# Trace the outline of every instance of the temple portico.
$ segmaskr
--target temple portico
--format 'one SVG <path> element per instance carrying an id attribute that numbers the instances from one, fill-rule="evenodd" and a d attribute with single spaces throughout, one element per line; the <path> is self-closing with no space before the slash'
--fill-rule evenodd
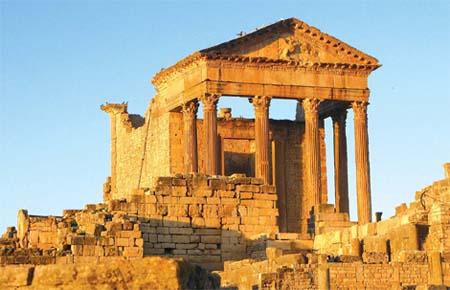
<path id="1" fill-rule="evenodd" d="M 153 177 L 182 173 L 198 173 L 212 176 L 239 174 L 259 178 L 263 184 L 275 185 L 277 194 L 278 224 L 281 231 L 306 233 L 308 221 L 312 208 L 328 203 L 327 171 L 324 120 L 330 118 L 332 122 L 333 149 L 329 148 L 334 160 L 334 212 L 349 214 L 349 194 L 346 122 L 347 110 L 353 110 L 354 120 L 356 183 L 358 222 L 363 224 L 371 221 L 371 200 L 369 154 L 367 124 L 367 107 L 369 100 L 368 77 L 380 65 L 376 59 L 296 19 L 290 18 L 265 27 L 247 35 L 194 53 L 156 74 L 152 81 L 157 93 L 149 107 L 146 131 L 141 130 L 135 138 L 143 140 L 143 146 L 137 144 L 134 156 L 120 151 L 122 147 L 113 145 L 112 149 L 123 161 L 113 160 L 113 175 L 124 176 L 127 183 L 115 183 L 111 193 L 129 191 L 136 186 L 150 186 Z M 253 119 L 233 118 L 229 110 L 226 118 L 218 116 L 217 106 L 222 97 L 247 98 L 254 113 Z M 295 120 L 270 120 L 269 109 L 274 99 L 297 101 L 297 115 Z M 138 163 L 138 173 L 127 171 L 124 164 Z M 199 104 L 203 111 L 203 120 L 197 117 Z M 151 148 L 157 148 L 158 154 L 150 154 Z"/>
<path id="2" fill-rule="evenodd" d="M 305 128 L 305 152 L 304 156 L 306 165 L 305 180 L 305 190 L 311 198 L 309 208 L 323 203 L 321 196 L 321 162 L 320 137 L 319 131 L 320 121 L 328 117 L 332 118 L 333 132 L 334 178 L 335 207 L 336 212 L 349 213 L 347 144 L 346 129 L 347 108 L 352 108 L 354 112 L 356 179 L 358 214 L 358 221 L 362 223 L 371 222 L 370 176 L 369 167 L 367 123 L 367 102 L 363 101 L 348 102 L 344 101 L 328 101 L 328 105 L 317 98 L 297 98 L 299 104 L 303 110 L 303 120 Z M 269 108 L 272 97 L 268 96 L 248 96 L 249 102 L 254 106 L 255 177 L 261 178 L 265 184 L 273 184 L 274 177 L 271 173 L 271 145 L 269 125 Z M 217 127 L 217 105 L 221 95 L 207 93 L 198 99 L 203 104 L 204 124 L 204 133 L 202 137 L 205 143 L 204 158 L 205 162 L 204 173 L 211 175 L 225 174 L 219 170 L 220 155 L 218 143 L 219 137 Z M 183 115 L 184 157 L 185 173 L 199 172 L 198 166 L 197 127 L 195 123 L 197 119 L 198 100 L 195 99 L 183 104 L 181 108 Z"/>

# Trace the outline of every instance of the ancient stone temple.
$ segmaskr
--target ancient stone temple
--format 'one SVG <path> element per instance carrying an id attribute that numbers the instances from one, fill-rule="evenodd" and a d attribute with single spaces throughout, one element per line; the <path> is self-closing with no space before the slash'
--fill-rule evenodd
<path id="1" fill-rule="evenodd" d="M 155 177 L 180 173 L 198 173 L 229 176 L 236 173 L 261 178 L 265 184 L 275 185 L 277 189 L 280 231 L 306 233 L 308 217 L 313 206 L 327 203 L 327 184 L 324 133 L 324 120 L 332 117 L 334 140 L 334 169 L 336 211 L 349 213 L 346 125 L 347 110 L 353 110 L 354 119 L 357 183 L 358 221 L 362 224 L 372 221 L 369 155 L 367 124 L 367 109 L 369 98 L 368 75 L 380 66 L 376 59 L 292 17 L 233 40 L 194 53 L 168 68 L 161 70 L 152 80 L 157 92 L 144 117 L 127 114 L 127 104 L 107 104 L 101 108 L 110 114 L 111 122 L 112 165 L 111 186 L 111 198 L 128 197 L 136 188 L 151 187 Z M 247 98 L 254 109 L 254 119 L 247 119 L 218 116 L 218 106 L 222 97 Z M 298 111 L 295 121 L 271 120 L 269 114 L 269 107 L 272 99 L 298 100 Z M 203 119 L 198 118 L 199 103 L 203 108 Z"/>
<path id="2" fill-rule="evenodd" d="M 367 107 L 369 102 L 368 76 L 381 65 L 376 59 L 296 19 L 283 20 L 232 40 L 194 53 L 158 73 L 152 81 L 156 91 L 144 116 L 129 114 L 126 103 L 102 105 L 101 109 L 109 114 L 111 125 L 111 173 L 103 187 L 103 203 L 85 205 L 84 209 L 67 209 L 59 216 L 39 216 L 22 209 L 18 212 L 17 227 L 10 227 L 0 238 L 0 289 L 281 289 L 447 289 L 450 284 L 450 162 L 444 165 L 445 177 L 417 192 L 414 201 L 397 206 L 395 216 L 382 220 L 381 213 L 372 221 Z M 357 221 L 349 220 L 348 161 L 354 159 L 347 154 L 347 111 L 353 111 L 356 176 Z M 247 98 L 255 113 L 252 119 L 234 118 L 232 108 L 220 108 L 220 100 L 230 98 Z M 268 110 L 273 99 L 284 99 L 288 105 L 297 100 L 296 116 L 290 120 L 272 120 Z M 332 118 L 333 148 L 325 148 L 325 118 Z M 334 156 L 334 164 L 326 165 L 326 155 L 330 151 Z M 335 189 L 327 188 L 327 178 L 334 178 Z M 334 176 L 327 176 L 327 166 L 334 166 Z M 335 204 L 328 203 L 328 195 L 334 193 Z"/>

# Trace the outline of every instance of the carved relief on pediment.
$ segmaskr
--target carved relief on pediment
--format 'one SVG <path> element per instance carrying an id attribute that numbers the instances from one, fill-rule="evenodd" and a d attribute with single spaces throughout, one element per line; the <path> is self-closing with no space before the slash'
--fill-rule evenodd
<path id="1" fill-rule="evenodd" d="M 279 39 L 279 44 L 278 56 L 280 59 L 298 61 L 307 62 L 320 62 L 320 49 L 312 44 L 298 39 L 292 36 L 287 37 Z"/>

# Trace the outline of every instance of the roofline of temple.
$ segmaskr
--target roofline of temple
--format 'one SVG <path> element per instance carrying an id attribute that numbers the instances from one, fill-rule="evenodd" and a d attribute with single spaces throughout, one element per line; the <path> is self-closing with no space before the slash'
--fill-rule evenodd
<path id="1" fill-rule="evenodd" d="M 179 61 L 173 65 L 156 73 L 151 82 L 156 85 L 174 72 L 194 62 L 202 59 L 207 60 L 224 59 L 233 61 L 260 63 L 258 62 L 273 63 L 284 63 L 294 65 L 301 67 L 344 67 L 352 69 L 373 71 L 381 66 L 377 59 L 345 43 L 334 37 L 322 32 L 318 29 L 303 22 L 295 18 L 289 18 L 272 24 L 245 35 L 203 50 L 197 51 Z M 224 56 L 214 52 L 219 49 L 229 47 L 241 43 L 246 40 L 271 31 L 280 25 L 297 29 L 301 29 L 329 45 L 336 47 L 341 47 L 341 50 L 346 51 L 360 60 L 367 60 L 367 64 L 361 65 L 346 63 L 308 63 L 289 60 L 271 59 L 262 57 Z"/>

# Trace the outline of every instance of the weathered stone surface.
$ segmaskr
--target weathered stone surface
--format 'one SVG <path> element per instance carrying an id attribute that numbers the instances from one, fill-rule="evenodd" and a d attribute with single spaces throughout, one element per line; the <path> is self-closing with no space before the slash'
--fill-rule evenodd
<path id="1" fill-rule="evenodd" d="M 30 285 L 33 277 L 34 267 L 27 265 L 13 265 L 9 266 L 0 266 L 0 288 L 17 287 L 21 287 L 25 286 Z"/>
<path id="2" fill-rule="evenodd" d="M 117 258 L 110 258 L 95 264 L 89 263 L 79 263 L 62 265 L 20 266 L 10 266 L 2 267 L 0 274 L 0 287 L 23 287 L 20 289 L 162 289 L 217 289 L 219 285 L 217 278 L 197 266 L 192 265 L 181 260 L 156 257 L 150 257 L 131 261 Z"/>

